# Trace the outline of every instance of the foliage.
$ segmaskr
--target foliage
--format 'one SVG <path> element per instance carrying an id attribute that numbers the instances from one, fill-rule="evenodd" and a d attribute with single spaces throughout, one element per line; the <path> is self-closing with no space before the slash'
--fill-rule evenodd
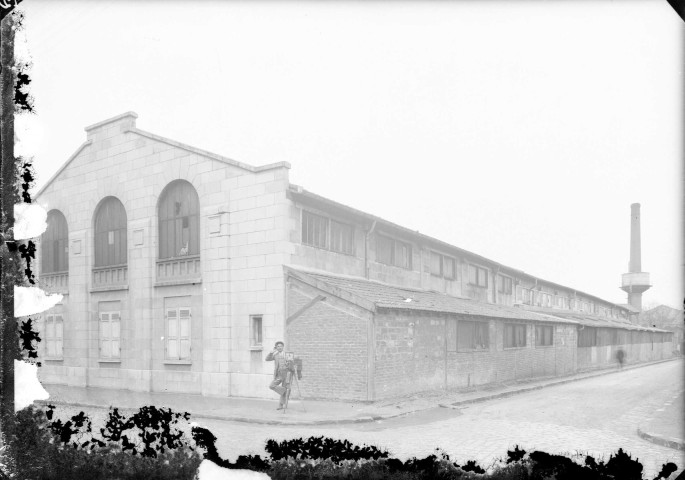
<path id="1" fill-rule="evenodd" d="M 174 420 L 178 414 L 169 415 L 162 409 L 152 413 L 148 419 L 141 423 L 141 418 L 151 411 L 142 409 L 132 417 L 134 423 L 110 409 L 110 425 L 123 424 L 132 428 L 120 430 L 118 440 L 112 440 L 116 436 L 112 429 L 102 428 L 108 436 L 103 440 L 94 436 L 90 419 L 82 412 L 72 417 L 69 421 L 52 420 L 53 408 L 49 407 L 46 412 L 30 407 L 17 413 L 13 422 L 7 425 L 7 450 L 3 459 L 9 478 L 46 480 L 109 479 L 131 480 L 136 479 L 192 479 L 202 459 L 190 442 L 177 436 Z M 134 433 L 128 432 L 128 436 L 136 441 L 129 441 L 127 449 L 123 440 L 127 436 L 124 430 L 138 431 L 138 439 Z"/>

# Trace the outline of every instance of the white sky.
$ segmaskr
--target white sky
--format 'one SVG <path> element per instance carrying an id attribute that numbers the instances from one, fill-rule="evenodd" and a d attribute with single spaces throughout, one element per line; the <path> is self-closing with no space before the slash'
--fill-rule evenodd
<path id="1" fill-rule="evenodd" d="M 129 110 L 139 113 L 137 127 L 256 166 L 284 160 L 292 164 L 291 181 L 323 196 L 382 217 L 524 271 L 623 304 L 627 297 L 618 287 L 621 274 L 628 271 L 631 202 L 642 203 L 642 265 L 655 286 L 644 295 L 643 304 L 664 303 L 679 309 L 683 299 L 682 218 L 682 21 L 664 1 L 605 2 L 263 2 L 63 1 L 29 0 L 19 5 L 27 16 L 17 51 L 27 48 L 34 65 L 30 72 L 37 116 L 18 119 L 18 133 L 34 155 L 40 188 L 86 138 L 83 127 Z"/>

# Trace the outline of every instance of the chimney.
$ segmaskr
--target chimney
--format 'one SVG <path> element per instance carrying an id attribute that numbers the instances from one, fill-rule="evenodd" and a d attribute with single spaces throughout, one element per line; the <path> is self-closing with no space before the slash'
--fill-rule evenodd
<path id="1" fill-rule="evenodd" d="M 84 129 L 87 134 L 87 140 L 91 140 L 97 142 L 106 140 L 130 129 L 136 127 L 137 113 L 130 111 L 88 126 Z"/>
<path id="2" fill-rule="evenodd" d="M 631 228 L 630 251 L 629 272 L 622 275 L 622 285 L 620 288 L 628 294 L 628 303 L 640 312 L 642 309 L 642 294 L 651 287 L 649 277 L 649 273 L 641 271 L 641 241 L 640 218 L 640 203 L 635 203 L 631 205 Z"/>
<path id="3" fill-rule="evenodd" d="M 640 203 L 635 203 L 631 205 L 631 234 L 630 253 L 629 272 L 633 273 L 637 273 L 641 271 L 641 255 L 640 210 Z"/>

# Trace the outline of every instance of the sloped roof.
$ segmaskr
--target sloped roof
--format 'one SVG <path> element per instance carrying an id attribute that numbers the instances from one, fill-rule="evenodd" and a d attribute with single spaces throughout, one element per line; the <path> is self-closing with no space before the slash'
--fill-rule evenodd
<path id="1" fill-rule="evenodd" d="M 396 232 L 413 237 L 432 245 L 438 249 L 443 249 L 454 254 L 467 257 L 473 260 L 499 269 L 504 273 L 525 277 L 545 284 L 550 287 L 571 290 L 581 295 L 604 303 L 637 312 L 632 306 L 624 304 L 618 304 L 601 298 L 583 291 L 541 278 L 516 268 L 511 267 L 435 238 L 389 221 L 380 217 L 356 209 L 309 191 L 300 186 L 291 183 L 288 192 L 289 197 L 299 202 L 323 206 L 340 214 L 364 219 L 370 224 L 376 222 L 384 227 Z"/>
<path id="2" fill-rule="evenodd" d="M 604 317 L 579 312 L 559 310 L 546 308 L 544 309 L 535 309 L 534 311 L 561 318 L 574 321 L 584 326 L 610 328 L 620 328 L 630 330 L 657 332 L 665 332 L 665 330 L 656 328 L 646 327 L 632 323 L 626 319 L 620 319 Z M 527 310 L 531 307 L 525 307 Z"/>
<path id="3" fill-rule="evenodd" d="M 372 280 L 357 277 L 338 275 L 316 270 L 305 269 L 301 267 L 285 266 L 288 273 L 299 280 L 321 290 L 344 299 L 357 300 L 357 304 L 371 311 L 386 309 L 435 312 L 451 314 L 457 314 L 514 320 L 524 320 L 551 323 L 578 323 L 573 320 L 545 315 L 519 308 L 485 303 L 432 291 L 395 286 Z"/>

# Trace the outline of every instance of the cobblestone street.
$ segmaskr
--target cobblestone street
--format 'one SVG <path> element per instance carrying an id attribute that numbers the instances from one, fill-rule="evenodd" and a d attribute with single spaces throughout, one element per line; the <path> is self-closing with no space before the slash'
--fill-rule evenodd
<path id="1" fill-rule="evenodd" d="M 477 404 L 458 410 L 438 409 L 404 417 L 366 424 L 330 427 L 290 427 L 203 421 L 217 436 L 220 453 L 233 459 L 239 454 L 263 454 L 264 438 L 285 439 L 303 436 L 322 435 L 347 439 L 356 444 L 366 443 L 385 448 L 398 457 L 425 456 L 440 448 L 457 461 L 476 460 L 486 468 L 517 444 L 528 451 L 539 449 L 549 453 L 588 454 L 608 460 L 609 455 L 621 448 L 639 458 L 645 468 L 646 478 L 654 478 L 664 462 L 673 461 L 681 471 L 685 463 L 685 453 L 648 442 L 637 435 L 637 426 L 667 399 L 683 389 L 682 362 L 662 364 L 543 389 L 503 399 Z"/>
<path id="2" fill-rule="evenodd" d="M 638 436 L 637 429 L 667 402 L 677 398 L 682 404 L 684 384 L 682 372 L 683 361 L 662 363 L 581 380 L 453 409 L 438 407 L 408 415 L 374 422 L 327 426 L 281 425 L 223 421 L 204 418 L 194 419 L 197 423 L 210 429 L 217 437 L 217 446 L 222 457 L 234 461 L 238 455 L 256 454 L 265 455 L 264 444 L 267 439 L 282 440 L 300 437 L 323 436 L 348 440 L 355 444 L 365 444 L 387 449 L 391 455 L 404 459 L 414 456 L 423 457 L 441 449 L 455 461 L 475 460 L 483 467 L 489 467 L 516 445 L 528 451 L 538 450 L 570 456 L 578 455 L 577 460 L 582 462 L 587 454 L 606 460 L 620 448 L 639 459 L 645 469 L 645 478 L 654 478 L 665 462 L 674 462 L 682 470 L 685 465 L 685 452 L 652 443 Z M 106 409 L 89 409 L 95 427 L 105 419 Z M 83 408 L 59 406 L 56 413 L 62 418 L 76 413 Z M 293 402 L 292 409 L 306 409 L 306 402 Z"/>

